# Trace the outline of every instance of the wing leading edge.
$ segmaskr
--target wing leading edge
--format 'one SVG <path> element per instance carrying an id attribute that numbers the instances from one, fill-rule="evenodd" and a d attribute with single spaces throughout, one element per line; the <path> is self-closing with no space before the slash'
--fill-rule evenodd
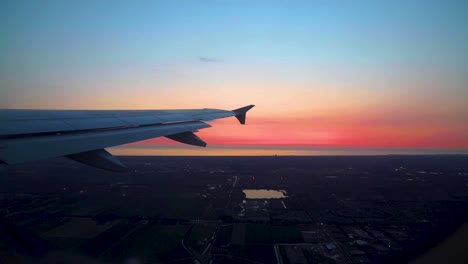
<path id="1" fill-rule="evenodd" d="M 206 143 L 194 134 L 200 129 L 211 127 L 204 121 L 212 121 L 217 119 L 235 116 L 241 124 L 245 124 L 246 112 L 255 106 L 249 105 L 232 111 L 215 109 L 173 110 L 115 111 L 97 110 L 91 111 L 69 110 L 0 110 L 0 164 L 7 165 L 54 157 L 64 156 L 82 163 L 99 168 L 115 171 L 123 171 L 126 167 L 108 152 L 105 148 L 147 139 L 163 136 L 182 143 L 198 146 L 205 147 Z"/>

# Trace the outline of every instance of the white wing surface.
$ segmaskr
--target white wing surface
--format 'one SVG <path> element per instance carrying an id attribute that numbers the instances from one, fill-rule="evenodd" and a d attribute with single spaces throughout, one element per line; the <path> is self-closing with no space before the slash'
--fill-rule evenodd
<path id="1" fill-rule="evenodd" d="M 108 152 L 104 148 L 147 139 L 164 136 L 173 140 L 184 143 L 203 147 L 207 144 L 193 133 L 201 129 L 211 127 L 204 121 L 210 121 L 231 116 L 235 116 L 241 124 L 245 124 L 246 112 L 255 105 L 249 105 L 232 111 L 215 109 L 173 110 L 67 110 L 0 110 L 0 164 L 7 165 L 54 157 L 64 156 L 79 162 L 99 168 L 116 171 L 124 170 L 125 166 Z"/>

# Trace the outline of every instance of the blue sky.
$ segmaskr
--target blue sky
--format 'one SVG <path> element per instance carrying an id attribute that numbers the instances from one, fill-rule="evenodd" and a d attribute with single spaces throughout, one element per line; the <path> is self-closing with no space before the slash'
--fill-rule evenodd
<path id="1" fill-rule="evenodd" d="M 115 67 L 129 64 L 150 67 L 156 64 L 180 63 L 202 57 L 210 57 L 241 63 L 263 63 L 267 64 L 298 63 L 306 66 L 321 65 L 330 65 L 338 67 L 365 67 L 370 69 L 390 65 L 408 67 L 428 66 L 467 70 L 468 9 L 466 1 L 133 1 L 8 1 L 0 11 L 4 21 L 0 27 L 3 37 L 2 46 L 0 50 L 3 60 L 2 71 L 36 71 L 37 67 L 44 71 L 79 71 L 110 71 Z"/>

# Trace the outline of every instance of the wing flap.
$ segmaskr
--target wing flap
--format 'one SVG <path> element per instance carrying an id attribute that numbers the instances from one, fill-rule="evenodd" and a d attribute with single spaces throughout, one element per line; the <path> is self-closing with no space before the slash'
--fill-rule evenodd
<path id="1" fill-rule="evenodd" d="M 117 118 L 113 117 L 107 117 L 105 118 L 81 118 L 65 120 L 64 122 L 65 122 L 75 129 L 78 130 L 82 130 L 99 129 L 117 127 L 123 127 L 131 125 Z"/>
<path id="2" fill-rule="evenodd" d="M 194 119 L 192 116 L 184 114 L 174 113 L 169 113 L 167 114 L 160 115 L 157 117 L 161 119 L 165 122 L 169 123 L 178 122 L 182 122 L 194 120 Z"/>
<path id="3" fill-rule="evenodd" d="M 119 119 L 131 125 L 135 126 L 142 125 L 146 125 L 159 124 L 164 123 L 164 121 L 156 116 L 147 115 L 145 116 L 127 116 L 119 117 Z"/>

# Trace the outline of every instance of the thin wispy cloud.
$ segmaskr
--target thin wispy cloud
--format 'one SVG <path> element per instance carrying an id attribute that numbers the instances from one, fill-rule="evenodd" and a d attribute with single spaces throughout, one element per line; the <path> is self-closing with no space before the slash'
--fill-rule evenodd
<path id="1" fill-rule="evenodd" d="M 223 61 L 221 59 L 206 57 L 199 57 L 199 61 L 205 63 L 219 63 Z"/>

